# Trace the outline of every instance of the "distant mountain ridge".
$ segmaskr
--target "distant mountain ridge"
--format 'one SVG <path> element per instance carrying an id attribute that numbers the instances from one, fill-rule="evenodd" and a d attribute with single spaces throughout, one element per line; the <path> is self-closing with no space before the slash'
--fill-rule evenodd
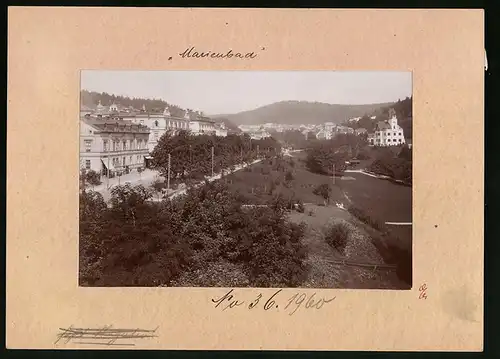
<path id="1" fill-rule="evenodd" d="M 353 117 L 359 117 L 376 111 L 383 107 L 391 106 L 394 102 L 359 105 L 331 104 L 318 102 L 298 101 L 282 101 L 260 107 L 255 109 L 232 114 L 220 114 L 209 116 L 215 119 L 220 118 L 225 118 L 233 123 L 237 125 L 251 125 L 269 123 L 298 125 L 307 123 L 314 124 L 319 124 L 327 122 L 331 122 L 339 124 Z"/>

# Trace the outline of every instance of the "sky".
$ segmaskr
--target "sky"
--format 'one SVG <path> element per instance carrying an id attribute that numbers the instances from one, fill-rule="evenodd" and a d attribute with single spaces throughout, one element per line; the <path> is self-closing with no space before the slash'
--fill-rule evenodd
<path id="1" fill-rule="evenodd" d="M 333 104 L 366 104 L 392 102 L 412 95 L 412 81 L 411 72 L 380 71 L 374 72 L 317 71 L 121 71 L 85 70 L 81 72 L 81 89 L 131 97 L 152 98 L 159 98 L 171 104 L 205 113 L 209 115 L 235 113 L 253 109 L 279 101 L 302 101 L 321 102 Z"/>

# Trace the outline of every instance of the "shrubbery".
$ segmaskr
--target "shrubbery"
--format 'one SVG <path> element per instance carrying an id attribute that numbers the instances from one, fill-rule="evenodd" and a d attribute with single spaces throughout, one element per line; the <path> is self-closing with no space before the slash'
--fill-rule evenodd
<path id="1" fill-rule="evenodd" d="M 353 206 L 348 206 L 347 211 L 352 215 L 359 220 L 364 223 L 367 224 L 373 228 L 379 230 L 385 230 L 385 225 L 376 220 L 367 213 L 361 209 L 357 207 Z"/>
<path id="2" fill-rule="evenodd" d="M 189 189 L 186 195 L 172 201 L 166 200 L 159 204 L 148 202 L 152 192 L 143 187 L 119 186 L 113 189 L 109 209 L 98 194 L 91 192 L 82 193 L 80 200 L 80 280 L 82 285 L 111 286 L 139 286 L 176 285 L 177 280 L 189 282 L 195 272 L 217 267 L 224 260 L 241 269 L 238 279 L 229 280 L 226 274 L 219 276 L 208 274 L 205 285 L 230 286 L 246 277 L 251 286 L 297 286 L 304 279 L 305 271 L 304 261 L 306 252 L 301 240 L 304 234 L 304 227 L 286 221 L 285 200 L 277 197 L 271 207 L 257 208 L 243 208 L 241 195 L 231 194 L 222 183 L 211 183 L 194 189 Z"/>
<path id="3" fill-rule="evenodd" d="M 393 238 L 384 224 L 374 219 L 368 214 L 360 209 L 349 205 L 348 211 L 355 217 L 362 222 L 381 232 L 373 239 L 377 240 L 379 236 L 382 243 L 382 249 L 376 245 L 385 262 L 391 264 L 395 264 L 397 269 L 396 270 L 398 277 L 406 283 L 411 286 L 412 274 L 412 258 L 411 251 L 399 247 L 391 243 L 397 242 L 396 238 Z"/>
<path id="4" fill-rule="evenodd" d="M 326 184 L 322 184 L 320 185 L 319 185 L 313 189 L 313 194 L 320 196 L 324 199 L 325 203 L 325 205 L 328 203 L 331 195 L 331 190 L 330 185 Z"/>
<path id="5" fill-rule="evenodd" d="M 368 168 L 368 170 L 374 173 L 387 176 L 411 185 L 412 181 L 412 159 L 411 150 L 407 146 L 403 146 L 397 157 L 393 156 L 391 151 L 381 151 L 377 157 Z"/>
<path id="6" fill-rule="evenodd" d="M 339 223 L 334 223 L 328 226 L 325 232 L 325 239 L 328 244 L 339 251 L 340 253 L 344 254 L 347 243 L 349 236 L 350 230 L 347 224 L 342 222 L 337 222 Z"/>

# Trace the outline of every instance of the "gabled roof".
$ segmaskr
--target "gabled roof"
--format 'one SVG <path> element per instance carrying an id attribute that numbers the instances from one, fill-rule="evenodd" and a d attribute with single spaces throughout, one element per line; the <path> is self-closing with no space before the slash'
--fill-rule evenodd
<path id="1" fill-rule="evenodd" d="M 379 121 L 376 126 L 376 130 L 379 131 L 389 129 L 391 128 L 389 124 L 387 122 L 383 121 Z"/>

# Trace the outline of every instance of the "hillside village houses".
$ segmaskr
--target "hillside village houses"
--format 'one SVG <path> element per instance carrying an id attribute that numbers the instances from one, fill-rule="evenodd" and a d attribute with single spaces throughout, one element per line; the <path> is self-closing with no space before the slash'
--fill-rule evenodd
<path id="1" fill-rule="evenodd" d="M 368 140 L 371 145 L 378 146 L 390 146 L 401 145 L 405 143 L 405 139 L 403 129 L 398 125 L 398 121 L 394 109 L 389 109 L 389 120 L 385 121 L 379 121 L 376 126 L 375 132 L 368 135 Z"/>

